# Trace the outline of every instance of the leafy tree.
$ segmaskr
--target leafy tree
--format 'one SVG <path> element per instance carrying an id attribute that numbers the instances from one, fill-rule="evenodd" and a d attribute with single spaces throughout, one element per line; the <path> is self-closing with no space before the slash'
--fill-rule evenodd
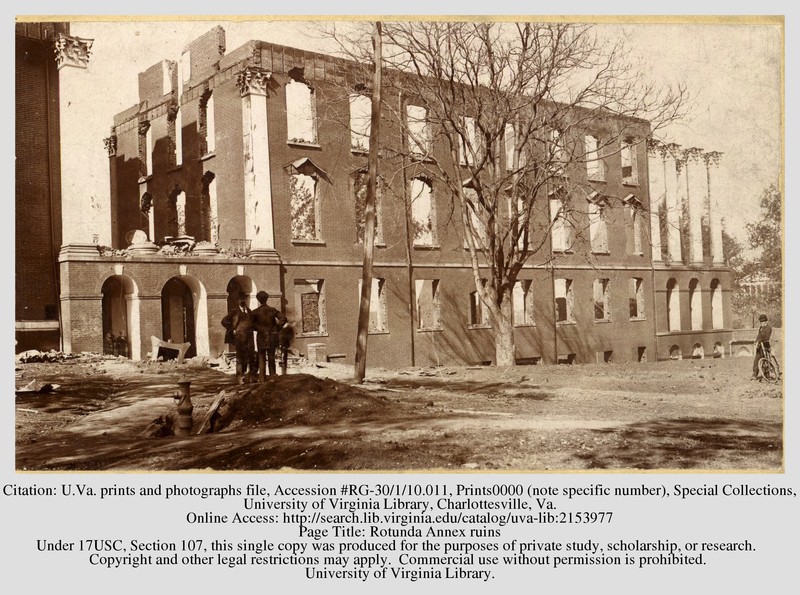
<path id="1" fill-rule="evenodd" d="M 743 281 L 764 282 L 762 291 L 757 294 L 750 294 L 742 300 L 745 307 L 754 316 L 760 313 L 766 313 L 773 325 L 779 326 L 782 322 L 782 273 L 783 269 L 782 250 L 782 196 L 780 190 L 773 184 L 765 189 L 760 199 L 761 217 L 759 221 L 747 225 L 748 239 L 751 248 L 758 250 L 758 255 L 743 264 Z"/>
<path id="2" fill-rule="evenodd" d="M 778 295 L 780 295 L 780 286 L 782 282 L 782 198 L 780 190 L 773 183 L 763 193 L 760 200 L 761 218 L 758 222 L 747 225 L 748 237 L 751 248 L 760 249 L 760 256 L 753 261 L 750 274 L 757 274 L 764 277 L 776 285 Z"/>

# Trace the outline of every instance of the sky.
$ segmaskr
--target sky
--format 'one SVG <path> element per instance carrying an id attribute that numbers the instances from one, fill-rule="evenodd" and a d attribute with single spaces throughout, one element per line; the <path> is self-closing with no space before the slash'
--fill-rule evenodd
<path id="1" fill-rule="evenodd" d="M 598 33 L 611 39 L 623 38 L 633 57 L 641 61 L 657 83 L 685 82 L 693 99 L 689 118 L 663 131 L 662 140 L 724 153 L 720 167 L 720 188 L 725 230 L 742 240 L 746 240 L 745 225 L 759 218 L 758 198 L 767 186 L 779 183 L 782 162 L 781 83 L 782 38 L 780 25 L 751 23 L 715 24 L 597 23 Z M 178 21 L 74 21 L 71 26 L 72 35 L 94 39 L 89 67 L 81 74 L 79 116 L 83 125 L 75 137 L 61 140 L 85 153 L 83 179 L 103 225 L 100 243 L 111 243 L 107 209 L 109 193 L 108 160 L 102 140 L 109 135 L 114 115 L 138 103 L 138 73 L 164 59 L 178 60 L 185 45 L 218 24 L 225 28 L 228 53 L 253 38 L 317 51 L 330 51 L 329 41 L 322 39 L 308 21 L 288 20 L 195 20 L 185 15 Z"/>

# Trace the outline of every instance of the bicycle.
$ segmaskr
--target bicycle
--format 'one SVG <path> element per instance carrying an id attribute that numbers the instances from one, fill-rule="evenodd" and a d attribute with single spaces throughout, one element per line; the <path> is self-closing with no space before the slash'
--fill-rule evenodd
<path id="1" fill-rule="evenodd" d="M 776 358 L 771 349 L 770 343 L 762 342 L 757 344 L 757 350 L 761 350 L 762 357 L 759 361 L 759 379 L 763 379 L 772 384 L 779 382 L 781 375 L 780 367 Z"/>

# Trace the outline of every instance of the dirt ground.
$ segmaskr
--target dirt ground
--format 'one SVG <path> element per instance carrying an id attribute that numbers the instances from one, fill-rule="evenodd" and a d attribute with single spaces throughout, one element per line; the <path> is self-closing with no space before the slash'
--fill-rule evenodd
<path id="1" fill-rule="evenodd" d="M 742 358 L 608 365 L 429 368 L 396 370 L 369 369 L 365 384 L 353 385 L 351 367 L 341 364 L 297 364 L 289 375 L 272 377 L 263 385 L 234 385 L 233 376 L 205 363 L 135 362 L 109 356 L 84 356 L 59 362 L 16 364 L 16 387 L 24 386 L 34 379 L 60 385 L 51 393 L 17 393 L 16 398 L 16 461 L 18 470 L 120 470 L 143 471 L 200 470 L 479 470 L 528 471 L 602 469 L 617 470 L 782 470 L 783 402 L 781 386 L 749 381 L 751 360 Z M 221 391 L 225 390 L 225 415 L 216 420 L 214 432 L 181 436 L 151 437 L 154 420 L 174 419 L 178 379 L 190 379 L 195 432 Z"/>

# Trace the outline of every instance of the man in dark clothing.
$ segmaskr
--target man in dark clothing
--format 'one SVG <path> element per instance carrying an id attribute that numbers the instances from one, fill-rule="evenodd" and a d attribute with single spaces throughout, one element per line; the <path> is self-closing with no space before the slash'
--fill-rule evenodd
<path id="1" fill-rule="evenodd" d="M 270 376 L 276 374 L 275 352 L 279 342 L 279 332 L 288 319 L 274 307 L 267 305 L 268 295 L 266 291 L 259 291 L 256 296 L 260 306 L 253 311 L 252 315 L 257 336 L 258 382 L 265 382 L 267 363 Z"/>
<path id="2" fill-rule="evenodd" d="M 280 365 L 282 375 L 286 375 L 288 371 L 288 357 L 291 345 L 294 338 L 294 330 L 293 325 L 287 322 L 279 332 L 279 346 L 281 349 L 281 358 Z"/>
<path id="3" fill-rule="evenodd" d="M 759 368 L 760 360 L 766 356 L 762 347 L 769 349 L 772 329 L 767 321 L 768 319 L 764 313 L 759 316 L 759 322 L 760 324 L 758 334 L 754 343 L 755 351 L 753 366 L 753 373 L 752 380 L 760 379 L 760 372 Z"/>
<path id="4" fill-rule="evenodd" d="M 221 322 L 223 327 L 232 332 L 236 351 L 236 379 L 239 384 L 251 382 L 255 375 L 256 362 L 254 344 L 254 321 L 251 310 L 247 305 L 246 297 L 243 293 L 239 299 L 239 304 L 237 308 L 230 311 L 226 317 Z"/>

